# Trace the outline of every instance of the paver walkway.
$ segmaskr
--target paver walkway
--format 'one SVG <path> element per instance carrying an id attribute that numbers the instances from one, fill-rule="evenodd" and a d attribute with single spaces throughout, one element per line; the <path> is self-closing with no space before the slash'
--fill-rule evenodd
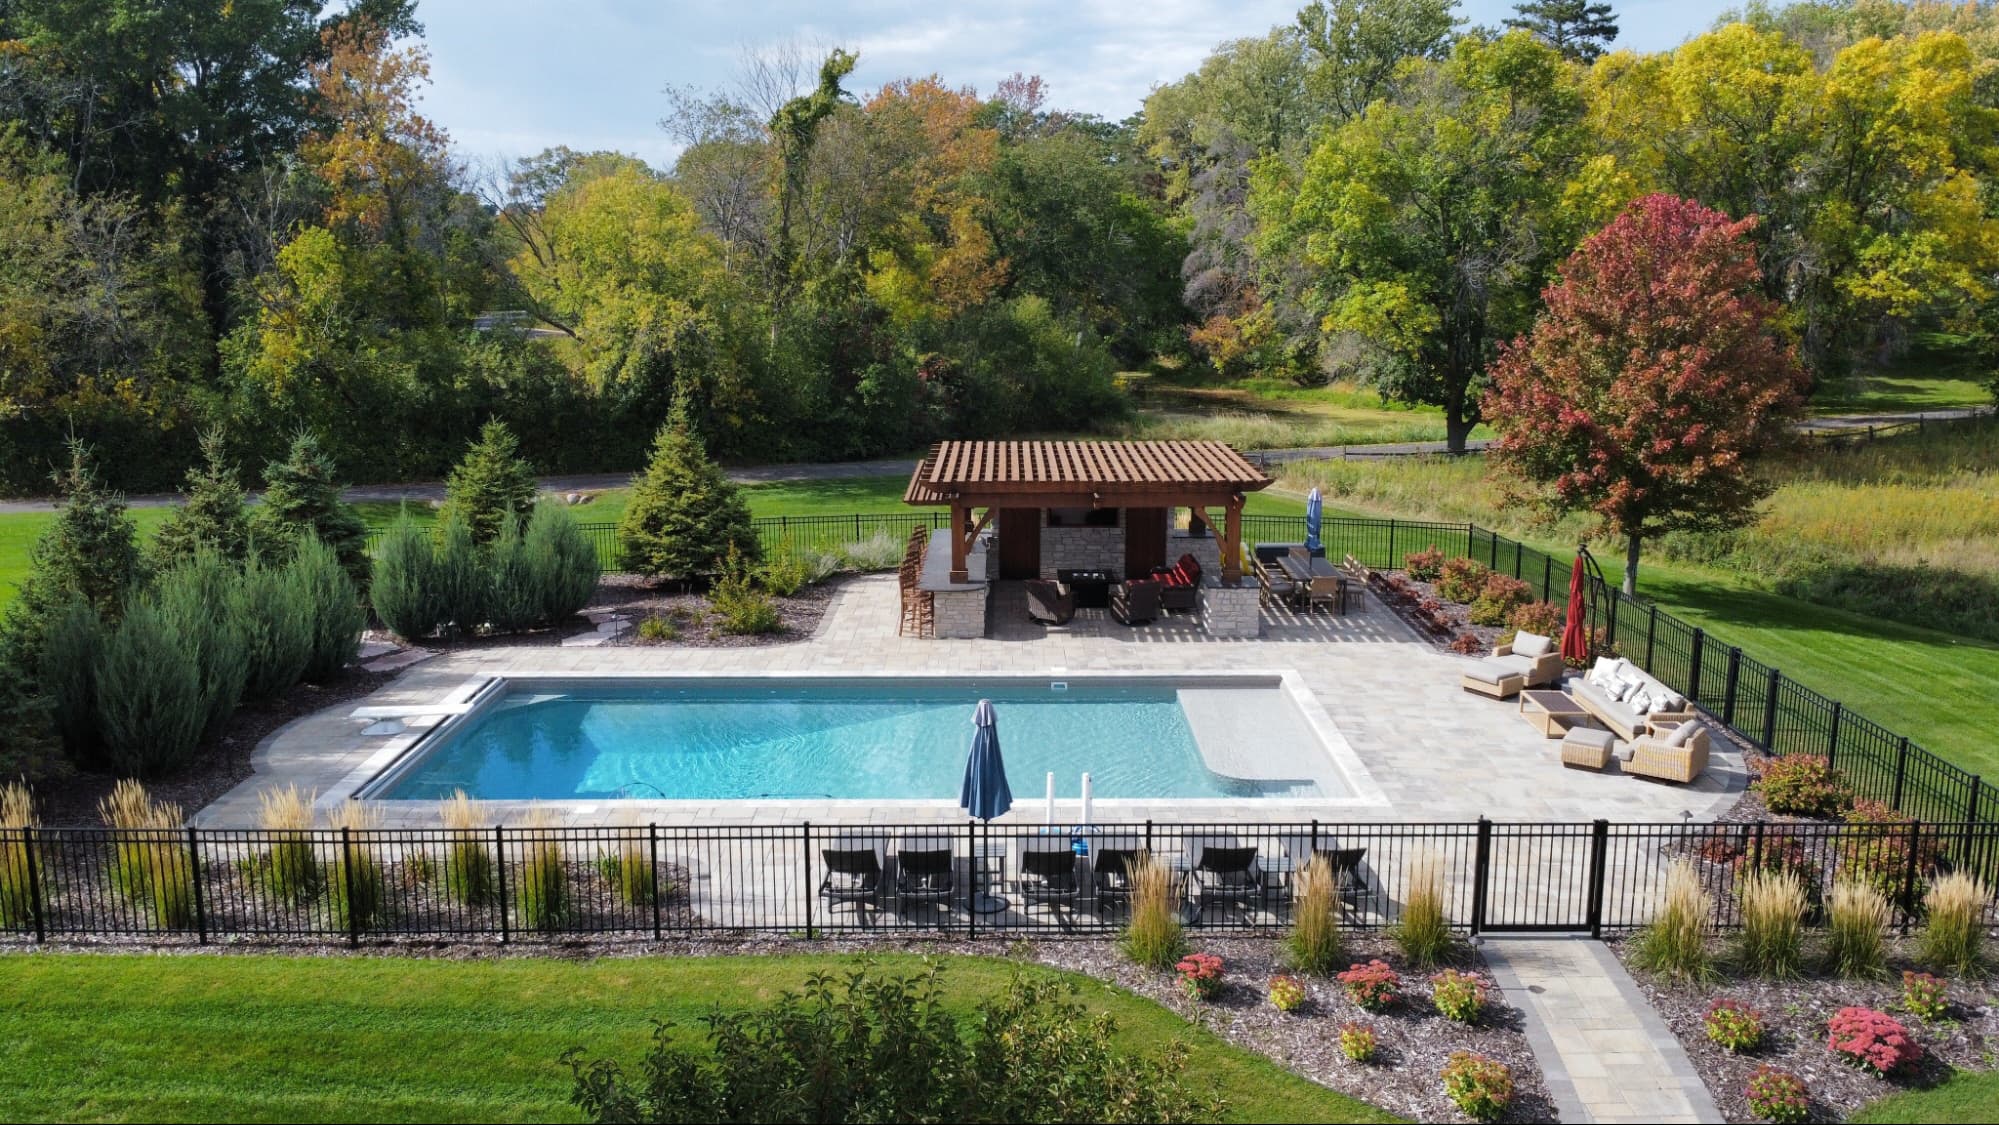
<path id="1" fill-rule="evenodd" d="M 1599 942 L 1582 938 L 1487 938 L 1480 947 L 1496 983 L 1527 1016 L 1527 1034 L 1562 1122 L 1633 1122 L 1668 1123 L 1719 1122 L 1724 1120 L 1681 1046 L 1614 956 Z"/>

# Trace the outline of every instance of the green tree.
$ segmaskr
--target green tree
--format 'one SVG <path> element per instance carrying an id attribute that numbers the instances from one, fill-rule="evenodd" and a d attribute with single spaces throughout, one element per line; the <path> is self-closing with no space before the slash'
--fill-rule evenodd
<path id="1" fill-rule="evenodd" d="M 1527 31 L 1573 60 L 1587 64 L 1595 61 L 1618 36 L 1619 27 L 1610 3 L 1587 0 L 1523 0 L 1513 6 L 1518 15 L 1504 19 L 1505 27 Z"/>
<path id="2" fill-rule="evenodd" d="M 58 607 L 79 598 L 102 616 L 117 618 L 129 594 L 141 584 L 145 573 L 137 542 L 137 530 L 122 496 L 100 488 L 92 468 L 90 450 L 79 441 L 70 441 L 68 466 L 53 478 L 62 499 L 58 517 L 30 551 L 30 572 L 6 617 L 6 633 L 24 646 L 19 651 L 31 653 L 38 649 L 42 622 Z"/>
<path id="3" fill-rule="evenodd" d="M 793 226 L 795 214 L 806 188 L 809 163 L 821 123 L 840 106 L 847 96 L 840 83 L 856 67 L 859 57 L 842 49 L 834 49 L 821 65 L 816 89 L 779 105 L 767 126 L 776 146 L 780 170 L 779 198 L 773 265 L 776 273 L 775 286 L 780 294 L 790 289 L 794 282 L 790 275 L 797 255 Z"/>
<path id="4" fill-rule="evenodd" d="M 1307 83 L 1340 121 L 1360 116 L 1373 102 L 1393 92 L 1398 70 L 1408 58 L 1440 60 L 1448 55 L 1458 23 L 1457 0 L 1331 0 L 1313 0 L 1299 11 L 1296 22 L 1314 59 Z"/>
<path id="5" fill-rule="evenodd" d="M 1528 326 L 1547 268 L 1568 239 L 1563 193 L 1582 153 L 1581 98 L 1573 71 L 1552 48 L 1519 31 L 1502 36 L 1466 35 L 1443 62 L 1411 64 L 1401 91 L 1329 134 L 1312 152 L 1294 189 L 1288 169 L 1269 160 L 1259 164 L 1251 204 L 1265 225 L 1257 245 L 1266 264 L 1300 260 L 1311 269 L 1306 305 L 1323 334 L 1322 351 L 1330 362 L 1372 382 L 1397 400 L 1442 406 L 1450 448 L 1460 451 L 1479 418 L 1479 390 L 1497 342 Z"/>
<path id="6" fill-rule="evenodd" d="M 332 549 L 358 588 L 367 582 L 366 525 L 354 508 L 341 500 L 333 459 L 322 452 L 317 437 L 301 432 L 292 442 L 287 459 L 266 466 L 266 491 L 249 519 L 252 539 L 267 559 L 285 559 L 307 535 L 313 536 Z"/>
<path id="7" fill-rule="evenodd" d="M 200 437 L 204 464 L 188 471 L 181 505 L 172 510 L 155 535 L 150 549 L 153 566 L 164 570 L 205 550 L 235 562 L 244 559 L 249 545 L 249 526 L 244 493 L 235 467 L 225 460 L 222 433 L 211 429 Z"/>
<path id="8" fill-rule="evenodd" d="M 538 486 L 532 465 L 518 455 L 518 440 L 504 422 L 490 419 L 447 480 L 447 497 L 439 518 L 442 524 L 461 518 L 470 528 L 477 543 L 484 544 L 493 541 L 507 524 L 520 525 L 532 511 Z"/>
<path id="9" fill-rule="evenodd" d="M 308 605 L 312 630 L 311 651 L 302 676 L 312 683 L 326 683 L 338 675 L 356 657 L 367 618 L 356 585 L 341 566 L 337 555 L 315 536 L 299 544 L 285 572 L 291 600 Z"/>
<path id="10" fill-rule="evenodd" d="M 740 493 L 689 430 L 683 419 L 677 418 L 658 431 L 648 466 L 635 480 L 619 531 L 625 569 L 635 574 L 691 580 L 714 574 L 733 550 L 746 559 L 757 559 L 762 551 L 747 505 Z"/>

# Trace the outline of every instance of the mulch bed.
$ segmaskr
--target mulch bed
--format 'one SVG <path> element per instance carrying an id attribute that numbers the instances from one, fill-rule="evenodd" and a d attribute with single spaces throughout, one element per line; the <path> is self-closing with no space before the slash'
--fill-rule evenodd
<path id="1" fill-rule="evenodd" d="M 1633 942 L 1625 938 L 1610 943 L 1686 1051 L 1728 1122 L 1754 1122 L 1746 1097 L 1747 1080 L 1758 1067 L 1766 1064 L 1802 1078 L 1811 1096 L 1813 1121 L 1842 1121 L 1865 1104 L 1903 1089 L 1927 1087 L 1943 1080 L 1954 1069 L 1991 1069 L 1999 1038 L 1999 979 L 1991 977 L 1949 981 L 1951 1010 L 1944 1019 L 1929 1023 L 1902 1010 L 1901 970 L 1921 968 L 1907 960 L 1905 949 L 1890 957 L 1890 976 L 1880 981 L 1855 981 L 1814 975 L 1783 981 L 1729 976 L 1718 982 L 1692 984 L 1664 981 L 1628 964 Z M 1911 1074 L 1884 1080 L 1843 1062 L 1826 1047 L 1826 1022 L 1840 1007 L 1866 1006 L 1892 1015 L 1910 1029 L 1926 1056 Z M 1765 1015 L 1766 1039 L 1759 1049 L 1739 1056 L 1724 1052 L 1707 1039 L 1703 1020 L 1713 1000 L 1724 997 L 1742 1001 Z"/>
<path id="2" fill-rule="evenodd" d="M 1449 600 L 1436 591 L 1435 584 L 1414 578 L 1405 572 L 1376 572 L 1382 581 L 1371 587 L 1371 591 L 1414 631 L 1440 649 L 1454 652 L 1453 641 L 1467 633 L 1478 640 L 1478 648 L 1463 655 L 1483 655 L 1491 652 L 1499 638 L 1515 631 L 1511 626 L 1498 627 L 1473 624 L 1469 619 L 1469 606 Z M 1436 602 L 1435 612 L 1447 626 L 1441 629 L 1431 612 L 1421 608 L 1426 601 Z M 1399 578 L 1405 585 L 1405 591 L 1399 593 L 1390 581 Z"/>
<path id="3" fill-rule="evenodd" d="M 610 644 L 621 645 L 726 648 L 755 647 L 789 643 L 808 638 L 816 632 L 843 580 L 838 578 L 803 588 L 791 597 L 773 599 L 782 622 L 779 632 L 759 635 L 737 635 L 724 633 L 705 593 L 684 592 L 675 584 L 669 587 L 651 586 L 629 575 L 615 575 L 604 578 L 589 609 L 618 612 L 634 621 L 634 630 Z M 637 625 L 649 617 L 662 618 L 673 623 L 677 636 L 671 640 L 644 640 L 639 635 Z"/>

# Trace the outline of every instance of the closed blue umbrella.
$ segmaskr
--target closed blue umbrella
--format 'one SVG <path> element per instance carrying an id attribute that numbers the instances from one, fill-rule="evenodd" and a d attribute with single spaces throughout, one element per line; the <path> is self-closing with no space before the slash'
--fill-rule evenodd
<path id="1" fill-rule="evenodd" d="M 1011 809 L 1012 799 L 996 727 L 996 712 L 989 700 L 981 700 L 976 706 L 973 721 L 975 727 L 959 803 L 972 817 L 988 822 Z M 993 913 L 1007 908 L 1006 901 L 985 891 L 982 886 L 975 886 L 970 905 L 978 913 Z M 981 882 L 989 870 L 990 856 L 974 856 L 973 863 L 975 884 Z"/>
<path id="2" fill-rule="evenodd" d="M 1319 488 L 1314 487 L 1308 495 L 1306 503 L 1306 546 L 1309 551 L 1316 552 L 1322 548 L 1321 533 L 1323 514 L 1323 498 Z"/>

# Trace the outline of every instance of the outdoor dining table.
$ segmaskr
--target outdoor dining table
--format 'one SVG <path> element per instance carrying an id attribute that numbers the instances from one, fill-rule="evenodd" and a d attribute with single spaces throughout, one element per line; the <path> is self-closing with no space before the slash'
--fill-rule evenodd
<path id="1" fill-rule="evenodd" d="M 1292 602 L 1303 603 L 1309 599 L 1309 587 L 1312 579 L 1332 577 L 1341 579 L 1339 611 L 1344 612 L 1346 592 L 1344 573 L 1326 558 L 1314 556 L 1304 560 L 1289 554 L 1277 557 L 1277 565 L 1293 584 Z"/>

